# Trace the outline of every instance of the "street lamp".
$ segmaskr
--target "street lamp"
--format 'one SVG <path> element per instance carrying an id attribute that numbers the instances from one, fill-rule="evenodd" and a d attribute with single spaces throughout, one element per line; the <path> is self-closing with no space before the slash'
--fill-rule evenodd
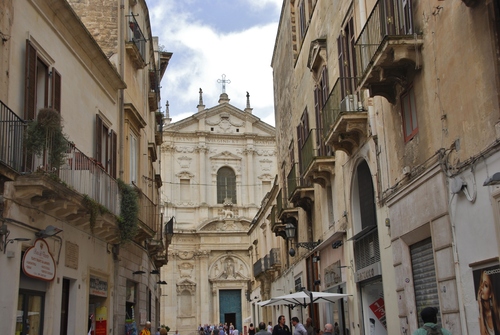
<path id="1" fill-rule="evenodd" d="M 285 231 L 287 239 L 293 242 L 296 233 L 296 229 L 295 225 L 291 223 L 287 223 L 285 226 Z M 318 246 L 321 242 L 321 240 L 317 240 L 319 241 L 311 242 L 299 242 L 295 243 L 296 246 L 305 248 L 309 250 L 312 250 Z M 296 252 L 293 248 L 293 247 L 289 249 L 289 254 L 292 258 L 293 257 L 295 256 Z"/>

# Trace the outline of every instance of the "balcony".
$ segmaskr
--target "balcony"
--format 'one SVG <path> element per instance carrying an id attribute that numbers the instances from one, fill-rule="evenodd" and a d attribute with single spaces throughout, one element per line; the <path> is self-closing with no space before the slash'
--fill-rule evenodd
<path id="1" fill-rule="evenodd" d="M 414 31 L 411 1 L 404 2 L 394 0 L 390 1 L 384 0 L 379 0 L 374 7 L 355 44 L 358 73 L 361 74 L 358 88 L 368 88 L 371 96 L 384 96 L 390 103 L 395 104 L 397 95 L 397 85 L 405 87 L 412 81 L 415 73 L 421 66 L 420 62 L 421 58 L 420 51 L 423 41 L 422 37 Z"/>
<path id="2" fill-rule="evenodd" d="M 156 206 L 151 199 L 139 189 L 137 188 L 139 204 L 138 223 L 138 232 L 134 239 L 139 243 L 146 239 L 152 239 L 155 235 L 159 228 L 158 225 L 157 218 L 160 219 L 157 215 Z"/>
<path id="3" fill-rule="evenodd" d="M 285 230 L 284 231 L 285 225 L 280 222 L 277 218 L 276 211 L 277 213 L 276 206 L 273 206 L 271 210 L 269 221 L 270 220 L 271 231 L 272 230 L 275 234 L 275 236 L 280 236 L 285 239 L 286 239 Z"/>
<path id="4" fill-rule="evenodd" d="M 26 155 L 24 148 L 24 136 L 27 123 L 21 119 L 11 110 L 7 106 L 0 102 L 0 167 L 3 176 L 13 181 L 5 183 L 5 190 L 9 198 L 27 207 L 42 211 L 80 228 L 110 243 L 119 243 L 120 236 L 116 219 L 120 214 L 120 193 L 117 181 L 108 174 L 97 161 L 88 157 L 73 144 L 68 142 L 64 142 L 63 160 L 61 165 L 56 167 L 50 164 L 50 150 L 53 146 L 49 143 L 43 153 L 39 155 Z M 100 213 L 92 224 L 88 199 L 95 202 L 106 209 L 106 213 Z"/>
<path id="5" fill-rule="evenodd" d="M 356 78 L 338 78 L 322 111 L 323 135 L 326 144 L 331 146 L 335 150 L 339 150 L 344 152 L 349 155 L 352 155 L 367 137 L 367 112 L 364 110 L 359 94 L 354 94 L 348 88 L 356 85 Z"/>
<path id="6" fill-rule="evenodd" d="M 299 172 L 298 163 L 292 165 L 292 167 L 287 177 L 288 200 L 293 203 L 295 207 L 300 207 L 307 211 L 311 210 L 314 199 L 314 189 L 311 184 L 300 176 Z M 290 210 L 286 211 L 289 212 Z"/>
<path id="7" fill-rule="evenodd" d="M 316 129 L 311 129 L 309 134 L 301 150 L 301 163 L 304 168 L 303 173 L 304 179 L 308 179 L 313 183 L 320 184 L 323 188 L 330 184 L 331 177 L 334 175 L 335 161 L 335 157 L 330 153 L 323 140 L 321 131 Z"/>
<path id="8" fill-rule="evenodd" d="M 139 69 L 143 69 L 147 65 L 146 60 L 146 39 L 142 32 L 134 14 L 130 14 L 132 15 L 127 15 L 128 25 L 127 35 L 128 40 L 125 45 L 127 54 L 130 56 L 133 63 L 135 67 Z"/>
<path id="9" fill-rule="evenodd" d="M 266 267 L 267 267 L 266 258 L 261 258 L 253 264 L 253 271 L 254 277 L 257 277 L 262 274 L 265 273 Z"/>
<path id="10" fill-rule="evenodd" d="M 149 75 L 150 89 L 148 95 L 148 99 L 149 107 L 151 112 L 157 111 L 159 107 L 160 95 L 160 91 L 158 74 L 157 71 L 151 70 L 149 70 Z"/>
<path id="11" fill-rule="evenodd" d="M 273 269 L 278 269 L 281 267 L 280 254 L 280 249 L 278 248 L 273 248 L 270 250 L 269 257 L 269 267 Z"/>

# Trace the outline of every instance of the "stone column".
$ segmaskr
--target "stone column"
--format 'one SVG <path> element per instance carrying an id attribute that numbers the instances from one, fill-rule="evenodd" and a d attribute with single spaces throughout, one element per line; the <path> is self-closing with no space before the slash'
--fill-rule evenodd
<path id="1" fill-rule="evenodd" d="M 248 204 L 255 204 L 255 190 L 256 186 L 255 184 L 254 165 L 254 161 L 253 159 L 255 151 L 252 144 L 248 144 L 247 147 L 246 152 L 245 150 L 247 157 L 247 179 L 246 184 L 249 185 L 246 190 L 248 190 L 246 194 L 248 198 L 247 201 Z"/>
<path id="2" fill-rule="evenodd" d="M 199 272 L 198 283 L 199 291 L 197 292 L 198 300 L 198 304 L 200 308 L 199 312 L 201 317 L 210 315 L 210 306 L 214 303 L 210 301 L 210 296 L 206 293 L 211 291 L 209 280 L 208 281 L 209 275 L 208 270 L 209 266 L 208 261 L 210 252 L 206 250 L 203 250 L 196 253 Z M 213 321 L 207 320 L 201 320 L 202 323 L 209 322 Z"/>

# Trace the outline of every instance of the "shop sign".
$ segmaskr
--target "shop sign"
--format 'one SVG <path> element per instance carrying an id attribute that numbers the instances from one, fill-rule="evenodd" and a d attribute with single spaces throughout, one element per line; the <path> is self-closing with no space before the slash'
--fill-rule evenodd
<path id="1" fill-rule="evenodd" d="M 381 266 L 380 262 L 377 262 L 364 268 L 360 270 L 355 272 L 356 278 L 356 282 L 360 282 L 380 275 L 382 274 L 381 270 Z"/>
<path id="2" fill-rule="evenodd" d="M 102 297 L 107 297 L 108 286 L 107 281 L 105 281 L 99 278 L 94 276 L 90 276 L 89 289 L 90 296 L 91 295 Z"/>
<path id="3" fill-rule="evenodd" d="M 30 277 L 46 281 L 51 281 L 55 278 L 56 268 L 54 259 L 50 253 L 48 244 L 45 240 L 40 238 L 35 241 L 33 246 L 26 250 L 22 262 L 22 267 L 25 274 Z"/>

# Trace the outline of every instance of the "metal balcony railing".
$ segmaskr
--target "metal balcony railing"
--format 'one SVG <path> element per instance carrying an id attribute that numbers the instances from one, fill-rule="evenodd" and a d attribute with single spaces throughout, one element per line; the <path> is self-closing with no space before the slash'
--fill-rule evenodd
<path id="1" fill-rule="evenodd" d="M 287 177 L 287 191 L 288 199 L 290 199 L 295 191 L 299 185 L 297 173 L 297 163 L 294 163 Z"/>
<path id="2" fill-rule="evenodd" d="M 253 269 L 254 277 L 255 277 L 263 273 L 264 273 L 265 269 L 265 263 L 263 258 L 260 258 L 258 261 L 253 264 Z"/>
<path id="3" fill-rule="evenodd" d="M 277 195 L 276 200 L 276 209 L 278 217 L 280 216 L 283 209 L 283 199 L 282 190 L 281 188 Z"/>
<path id="4" fill-rule="evenodd" d="M 312 162 L 313 162 L 314 158 L 318 156 L 318 152 L 316 143 L 318 142 L 317 138 L 320 134 L 315 129 L 311 129 L 301 149 L 301 165 L 302 169 L 301 174 L 302 174 L 308 169 Z"/>
<path id="5" fill-rule="evenodd" d="M 343 77 L 337 79 L 322 111 L 323 133 L 322 132 L 323 138 L 328 138 L 330 131 L 331 133 L 332 128 L 341 116 L 343 114 L 349 112 L 349 113 L 363 111 L 362 102 L 358 93 L 356 93 L 355 89 L 357 85 L 357 78 L 351 77 Z"/>
<path id="6" fill-rule="evenodd" d="M 147 195 L 140 191 L 139 198 L 139 210 L 138 217 L 141 222 L 146 226 L 152 230 L 157 231 L 158 227 L 157 223 L 156 206 L 153 201 L 148 198 Z"/>
<path id="7" fill-rule="evenodd" d="M 388 36 L 407 36 L 411 37 L 414 33 L 412 15 L 411 1 L 391 0 L 393 1 L 383 0 L 378 0 L 368 18 L 367 21 L 355 43 L 356 49 L 356 54 L 358 73 L 364 75 L 379 47 Z"/>
<path id="8" fill-rule="evenodd" d="M 129 28 L 128 31 L 128 37 L 129 41 L 134 43 L 139 51 L 139 52 L 145 62 L 146 58 L 146 39 L 140 28 L 140 27 L 133 13 L 132 15 L 127 15 Z"/>
<path id="9" fill-rule="evenodd" d="M 81 194 L 87 195 L 116 215 L 120 214 L 120 194 L 117 181 L 108 174 L 98 162 L 88 157 L 72 143 L 65 141 L 64 162 L 59 168 L 50 165 L 48 157 L 48 149 L 39 155 L 27 155 L 24 149 L 24 139 L 27 122 L 21 119 L 10 109 L 4 103 L 0 102 L 0 161 L 13 170 L 20 174 L 26 174 L 38 171 L 57 176 L 60 181 Z M 49 142 L 47 148 L 52 147 Z"/>
<path id="10" fill-rule="evenodd" d="M 21 172 L 24 160 L 23 149 L 23 142 L 24 134 L 27 123 L 16 115 L 16 114 L 1 101 L 0 102 L 0 161 L 11 168 L 15 171 Z"/>

